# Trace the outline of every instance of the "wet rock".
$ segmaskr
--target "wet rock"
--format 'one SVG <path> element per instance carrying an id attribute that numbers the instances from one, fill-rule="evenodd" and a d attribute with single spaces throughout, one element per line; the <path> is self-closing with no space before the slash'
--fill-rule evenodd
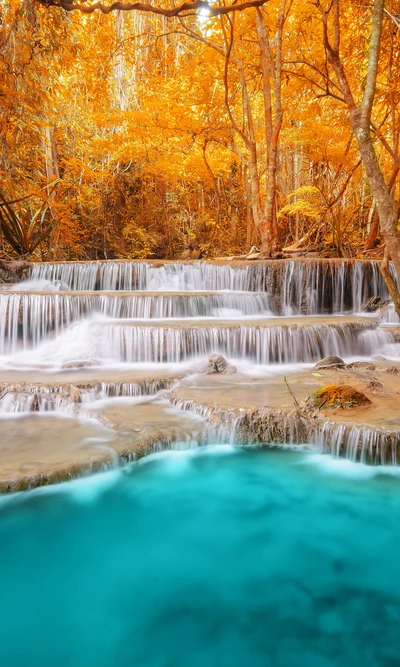
<path id="1" fill-rule="evenodd" d="M 383 307 L 388 305 L 389 302 L 387 300 L 383 300 L 380 296 L 376 295 L 374 295 L 367 301 L 363 304 L 363 310 L 367 312 L 375 312 Z"/>
<path id="2" fill-rule="evenodd" d="M 236 373 L 236 368 L 232 365 L 230 365 L 222 355 L 214 354 L 208 358 L 208 362 L 206 372 L 208 374 L 213 374 L 218 373 L 229 374 Z"/>
<path id="3" fill-rule="evenodd" d="M 71 402 L 78 403 L 82 402 L 81 401 L 81 392 L 79 388 L 78 387 L 73 387 L 75 388 L 72 388 L 69 397 L 70 395 L 70 398 Z"/>
<path id="4" fill-rule="evenodd" d="M 375 355 L 371 358 L 375 361 L 387 361 L 386 357 L 385 357 L 381 355 Z"/>
<path id="5" fill-rule="evenodd" d="M 0 262 L 0 281 L 4 283 L 15 283 L 27 278 L 32 265 L 29 261 L 25 260 L 15 260 L 9 261 L 1 259 Z"/>
<path id="6" fill-rule="evenodd" d="M 376 366 L 375 365 L 368 362 L 357 361 L 351 363 L 346 366 L 347 369 L 352 370 L 361 370 L 372 371 L 376 370 Z"/>
<path id="7" fill-rule="evenodd" d="M 361 392 L 360 392 L 349 385 L 340 385 L 330 384 L 316 391 L 310 396 L 309 403 L 315 407 L 327 409 L 331 409 L 340 408 L 347 409 L 371 404 L 371 401 Z"/>
<path id="8" fill-rule="evenodd" d="M 342 368 L 346 365 L 345 364 L 344 360 L 337 356 L 332 355 L 324 358 L 317 363 L 314 368 L 317 369 L 321 369 L 335 367 Z"/>
<path id="9" fill-rule="evenodd" d="M 96 365 L 96 362 L 88 360 L 82 360 L 78 361 L 73 361 L 67 362 L 62 365 L 62 369 L 74 369 L 91 367 Z"/>
<path id="10" fill-rule="evenodd" d="M 39 399 L 37 394 L 35 394 L 31 406 L 31 411 L 34 412 L 39 412 L 40 410 L 40 406 Z"/>

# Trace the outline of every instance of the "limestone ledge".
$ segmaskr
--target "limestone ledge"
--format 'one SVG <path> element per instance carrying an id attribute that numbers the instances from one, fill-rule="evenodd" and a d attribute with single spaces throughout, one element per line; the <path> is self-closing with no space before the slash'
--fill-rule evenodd
<path id="1" fill-rule="evenodd" d="M 111 436 L 104 446 L 86 445 L 80 448 L 73 445 L 63 448 L 58 439 L 55 443 L 50 425 L 46 446 L 41 454 L 35 437 L 24 437 L 21 457 L 11 448 L 14 460 L 11 465 L 7 452 L 0 451 L 0 493 L 8 493 L 64 481 L 125 464 L 159 450 L 179 446 L 190 447 L 209 442 L 230 442 L 239 444 L 310 444 L 315 450 L 369 463 L 396 465 L 400 463 L 400 364 L 386 359 L 337 368 L 307 369 L 287 377 L 251 378 L 237 374 L 227 375 L 220 373 L 209 375 L 202 373 L 179 379 L 158 380 L 152 377 L 154 394 L 150 395 L 148 378 L 143 385 L 144 402 L 141 406 L 111 404 L 104 408 L 91 409 L 90 402 L 81 402 L 81 391 L 105 388 L 102 382 L 86 382 L 55 386 L 15 383 L 2 386 L 4 395 L 18 398 L 23 393 L 40 398 L 42 393 L 52 397 L 61 396 L 72 409 L 72 424 L 79 414 L 92 417 L 89 422 L 104 427 Z M 324 410 L 311 405 L 307 398 L 316 390 L 331 382 L 352 386 L 368 396 L 370 404 L 349 409 Z M 2 434 L 5 444 L 8 440 L 4 428 L 8 421 L 12 430 L 13 415 L 3 414 Z M 113 396 L 121 396 L 120 384 L 111 382 Z M 44 414 L 40 411 L 28 414 L 39 423 Z M 71 433 L 71 444 L 76 441 Z M 42 430 L 37 426 L 39 437 Z"/>

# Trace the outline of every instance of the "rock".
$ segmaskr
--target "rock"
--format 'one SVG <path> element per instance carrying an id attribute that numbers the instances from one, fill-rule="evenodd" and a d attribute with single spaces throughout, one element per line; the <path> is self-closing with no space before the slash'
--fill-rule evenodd
<path id="1" fill-rule="evenodd" d="M 236 368 L 228 363 L 222 355 L 214 354 L 208 358 L 208 363 L 206 373 L 211 374 L 219 373 L 228 374 L 236 373 Z"/>
<path id="2" fill-rule="evenodd" d="M 370 362 L 357 361 L 351 363 L 346 366 L 347 369 L 354 370 L 363 370 L 372 371 L 376 370 L 376 366 L 370 363 Z"/>
<path id="3" fill-rule="evenodd" d="M 39 412 L 40 410 L 40 406 L 39 399 L 37 394 L 35 394 L 32 402 L 30 410 L 33 412 Z"/>
<path id="4" fill-rule="evenodd" d="M 400 373 L 400 369 L 397 367 L 393 366 L 393 367 L 388 368 L 386 372 L 390 374 L 396 375 Z"/>
<path id="5" fill-rule="evenodd" d="M 32 266 L 31 262 L 24 260 L 16 260 L 8 261 L 1 259 L 0 262 L 0 281 L 6 283 L 15 283 L 27 278 Z"/>
<path id="6" fill-rule="evenodd" d="M 316 391 L 310 396 L 309 403 L 314 406 L 319 408 L 330 409 L 340 408 L 347 409 L 371 404 L 371 401 L 362 393 L 348 385 L 340 385 L 330 384 Z"/>
<path id="7" fill-rule="evenodd" d="M 373 295 L 368 301 L 364 303 L 362 307 L 364 311 L 369 312 L 375 312 L 380 309 L 384 306 L 387 306 L 389 302 L 387 300 L 383 300 L 380 296 L 376 295 Z"/>
<path id="8" fill-rule="evenodd" d="M 81 392 L 79 388 L 77 387 L 75 387 L 71 390 L 70 395 L 70 400 L 75 403 L 80 403 L 81 401 Z"/>
<path id="9" fill-rule="evenodd" d="M 375 361 L 387 361 L 387 360 L 384 356 L 380 355 L 375 355 L 371 358 Z"/>
<path id="10" fill-rule="evenodd" d="M 91 367 L 96 365 L 96 362 L 88 360 L 82 360 L 78 361 L 73 361 L 67 362 L 62 365 L 62 369 L 73 369 Z"/>
<path id="11" fill-rule="evenodd" d="M 314 368 L 317 369 L 330 368 L 334 367 L 343 368 L 345 365 L 345 361 L 337 356 L 329 356 L 324 358 L 317 363 Z"/>

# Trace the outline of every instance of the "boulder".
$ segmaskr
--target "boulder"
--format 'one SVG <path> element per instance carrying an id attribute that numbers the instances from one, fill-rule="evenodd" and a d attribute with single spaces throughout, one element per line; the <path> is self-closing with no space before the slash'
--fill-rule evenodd
<path id="1" fill-rule="evenodd" d="M 345 364 L 344 360 L 337 356 L 327 356 L 321 360 L 316 364 L 314 368 L 317 369 L 331 368 L 333 367 L 342 368 L 346 365 Z"/>
<path id="2" fill-rule="evenodd" d="M 236 372 L 236 368 L 228 363 L 225 358 L 221 355 L 217 354 L 212 354 L 214 355 L 209 356 L 208 361 L 206 373 L 209 374 L 221 373 L 226 374 L 231 374 Z"/>
<path id="3" fill-rule="evenodd" d="M 326 409 L 330 409 L 341 408 L 346 409 L 363 406 L 371 404 L 371 401 L 361 392 L 360 392 L 349 385 L 339 385 L 331 384 L 323 387 L 312 394 L 309 399 L 309 403 L 315 407 Z"/>

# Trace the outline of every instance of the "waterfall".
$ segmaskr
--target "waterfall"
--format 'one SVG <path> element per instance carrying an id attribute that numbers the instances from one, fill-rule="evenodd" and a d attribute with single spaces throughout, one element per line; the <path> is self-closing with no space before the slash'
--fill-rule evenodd
<path id="1" fill-rule="evenodd" d="M 399 461 L 400 439 L 400 433 L 387 431 L 383 429 L 376 429 L 366 426 L 347 424 L 337 424 L 333 422 L 329 422 L 320 426 L 309 440 L 314 443 L 322 454 L 327 451 L 336 457 L 343 457 L 353 461 L 359 461 L 376 465 L 397 465 Z"/>
<path id="2" fill-rule="evenodd" d="M 386 300 L 388 293 L 377 262 L 369 262 L 354 260 L 308 260 L 302 261 L 284 260 L 280 261 L 247 264 L 240 266 L 200 262 L 189 264 L 175 262 L 153 265 L 147 262 L 134 261 L 120 262 L 116 261 L 102 262 L 43 264 L 34 265 L 31 274 L 31 280 L 57 281 L 69 286 L 72 291 L 126 291 L 137 290 L 155 292 L 238 291 L 249 292 L 266 292 L 270 297 L 269 309 L 277 315 L 355 312 L 360 312 L 365 301 L 377 294 Z"/>
<path id="3" fill-rule="evenodd" d="M 54 339 L 47 339 L 32 351 L 22 352 L 19 361 L 28 360 L 36 364 L 51 363 L 60 366 L 71 359 L 116 362 L 141 363 L 175 363 L 206 356 L 216 352 L 230 358 L 248 360 L 260 364 L 313 362 L 328 355 L 351 356 L 359 354 L 370 355 L 380 350 L 382 343 L 395 345 L 394 335 L 387 331 L 379 332 L 378 344 L 373 329 L 376 325 L 371 322 L 355 323 L 273 326 L 248 326 L 237 324 L 226 326 L 191 326 L 187 324 L 171 326 L 164 324 L 159 326 L 126 324 L 116 321 L 94 321 L 86 320 L 75 324 Z M 11 340 L 7 354 L 13 354 L 19 351 L 18 342 Z"/>
<path id="4" fill-rule="evenodd" d="M 26 345 L 30 342 L 36 344 L 48 335 L 50 331 L 58 333 L 69 327 L 72 323 L 92 314 L 101 314 L 109 318 L 124 319 L 155 319 L 180 318 L 225 317 L 230 319 L 253 316 L 270 316 L 268 295 L 264 293 L 240 293 L 174 295 L 118 294 L 113 295 L 95 294 L 66 294 L 56 293 L 42 294 L 22 293 L 18 294 L 0 293 L 0 340 L 8 343 L 4 347 L 15 348 L 17 339 L 22 339 Z"/>
<path id="5" fill-rule="evenodd" d="M 154 396 L 164 390 L 171 389 L 174 383 L 166 380 L 157 380 L 153 381 L 131 382 L 103 382 L 87 386 L 71 385 L 64 385 L 49 387 L 45 385 L 22 385 L 7 386 L 0 395 L 0 413 L 36 412 L 63 412 L 72 413 L 76 411 L 78 406 L 84 407 L 95 401 L 108 398 L 125 397 Z"/>
<path id="6" fill-rule="evenodd" d="M 216 442 L 310 443 L 322 451 L 325 446 L 335 455 L 376 462 L 397 461 L 397 439 L 374 428 L 336 424 L 324 425 L 317 415 L 311 424 L 300 412 L 271 408 L 263 422 L 250 424 L 246 410 L 220 413 L 218 406 L 209 407 L 207 391 L 203 392 L 204 404 L 177 398 L 172 390 L 185 375 L 204 372 L 210 354 L 222 354 L 238 371 L 238 396 L 246 396 L 246 384 L 240 374 L 284 374 L 283 365 L 313 364 L 326 356 L 369 358 L 378 354 L 387 358 L 400 358 L 400 345 L 394 330 L 387 325 L 396 323 L 397 317 L 391 308 L 375 316 L 355 317 L 372 296 L 389 297 L 377 261 L 309 259 L 226 263 L 214 262 L 102 261 L 34 264 L 28 280 L 0 291 L 0 366 L 10 380 L 0 392 L 0 412 L 3 418 L 11 413 L 56 412 L 102 420 L 101 402 L 120 404 L 114 411 L 125 428 L 124 409 L 135 410 L 134 401 L 122 398 L 148 397 L 157 411 L 162 403 L 193 413 L 201 423 L 189 434 L 181 427 L 174 429 L 187 447 L 211 438 Z M 172 445 L 175 436 L 154 430 L 154 440 L 146 450 Z M 209 380 L 222 390 L 231 391 L 235 381 L 223 376 Z M 198 380 L 193 378 L 180 382 L 183 397 L 185 385 Z M 35 383 L 26 379 L 35 369 Z M 131 455 L 128 447 L 122 457 Z M 258 365 L 275 368 L 254 368 Z"/>

